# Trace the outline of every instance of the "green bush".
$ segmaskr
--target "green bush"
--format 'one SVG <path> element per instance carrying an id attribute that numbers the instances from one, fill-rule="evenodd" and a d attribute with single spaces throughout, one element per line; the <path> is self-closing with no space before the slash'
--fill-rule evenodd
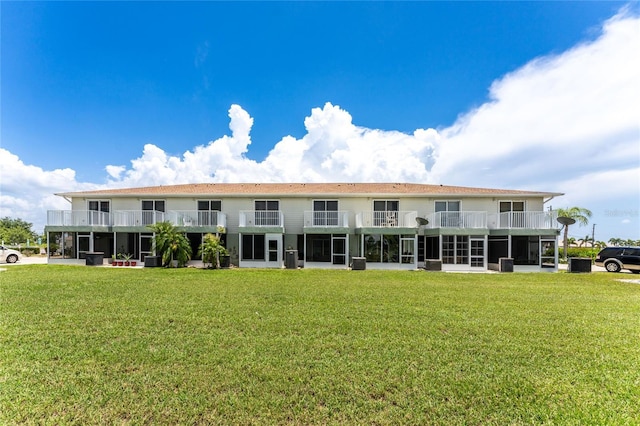
<path id="1" fill-rule="evenodd" d="M 600 250 L 599 248 L 583 247 L 569 247 L 567 251 L 567 258 L 591 258 L 593 261 Z M 563 256 L 563 248 L 560 248 L 559 251 L 560 258 L 564 257 Z M 564 261 L 564 259 L 561 260 Z"/>

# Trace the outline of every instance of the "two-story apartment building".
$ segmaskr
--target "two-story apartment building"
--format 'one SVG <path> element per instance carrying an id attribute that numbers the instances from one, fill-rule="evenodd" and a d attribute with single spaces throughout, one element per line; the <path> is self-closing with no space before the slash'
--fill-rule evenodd
<path id="1" fill-rule="evenodd" d="M 557 247 L 558 224 L 555 213 L 545 204 L 559 193 L 400 183 L 356 183 L 228 184 L 208 183 L 76 192 L 56 194 L 70 201 L 70 210 L 49 211 L 45 230 L 50 245 L 48 258 L 51 263 L 82 259 L 87 252 L 104 252 L 106 257 L 119 253 L 129 253 L 141 261 L 152 253 L 153 234 L 148 225 L 163 221 L 171 222 L 184 232 L 192 243 L 194 256 L 204 235 L 211 233 L 220 235 L 231 255 L 232 263 L 240 267 L 283 267 L 286 250 L 297 250 L 299 265 L 308 268 L 348 268 L 354 257 L 365 257 L 367 269 L 417 269 L 430 260 L 441 260 L 443 270 L 481 271 L 493 268 L 500 258 L 512 258 L 515 271 L 557 271 L 558 252 Z"/>

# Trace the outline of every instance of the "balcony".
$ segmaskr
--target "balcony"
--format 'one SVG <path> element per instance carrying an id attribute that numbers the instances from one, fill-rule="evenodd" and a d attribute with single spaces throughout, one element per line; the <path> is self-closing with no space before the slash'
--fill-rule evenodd
<path id="1" fill-rule="evenodd" d="M 465 211 L 453 211 L 451 212 L 437 212 L 432 214 L 428 217 L 429 223 L 426 227 L 431 229 L 444 228 L 471 229 L 487 229 L 487 212 Z"/>
<path id="2" fill-rule="evenodd" d="M 239 227 L 283 227 L 284 221 L 284 214 L 280 211 L 270 211 L 261 210 L 257 211 L 241 211 L 239 214 Z"/>
<path id="3" fill-rule="evenodd" d="M 224 213 L 217 211 L 200 211 L 190 210 L 188 211 L 171 211 L 166 214 L 166 219 L 176 226 L 191 227 L 201 227 L 222 228 L 226 228 L 226 216 Z"/>
<path id="4" fill-rule="evenodd" d="M 357 213 L 355 218 L 356 228 L 416 228 L 416 223 L 417 211 L 370 211 Z"/>
<path id="5" fill-rule="evenodd" d="M 347 228 L 349 225 L 348 216 L 349 216 L 347 211 L 304 211 L 304 221 L 305 227 L 318 228 Z"/>
<path id="6" fill-rule="evenodd" d="M 128 211 L 115 211 L 113 214 L 114 219 L 113 224 L 114 227 L 143 227 L 167 220 L 165 212 L 145 210 L 132 210 Z"/>
<path id="7" fill-rule="evenodd" d="M 111 225 L 112 217 L 110 213 L 97 211 L 77 210 L 51 210 L 47 212 L 47 226 L 73 226 L 77 227 L 88 226 L 102 226 L 106 227 Z"/>
<path id="8" fill-rule="evenodd" d="M 554 230 L 558 228 L 556 211 L 525 211 L 521 212 L 507 212 L 492 214 L 489 216 L 488 229 L 545 229 Z"/>

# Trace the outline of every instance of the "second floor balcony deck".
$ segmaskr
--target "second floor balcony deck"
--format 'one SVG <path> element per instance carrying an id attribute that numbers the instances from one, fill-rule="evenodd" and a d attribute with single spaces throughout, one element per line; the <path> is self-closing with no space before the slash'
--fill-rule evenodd
<path id="1" fill-rule="evenodd" d="M 310 228 L 349 228 L 349 211 L 304 211 L 304 226 Z"/>
<path id="2" fill-rule="evenodd" d="M 430 215 L 426 218 L 430 221 L 426 227 L 431 229 L 444 228 L 473 229 L 487 229 L 487 212 L 471 211 L 448 211 L 446 212 L 437 212 Z"/>
<path id="3" fill-rule="evenodd" d="M 239 214 L 239 227 L 252 227 L 279 228 L 284 226 L 284 216 L 281 211 L 261 210 L 255 211 L 241 211 Z"/>
<path id="4" fill-rule="evenodd" d="M 558 229 L 557 215 L 557 211 L 515 211 L 513 212 L 506 212 L 493 214 L 489 215 L 488 226 L 489 229 L 546 229 L 553 230 Z"/>
<path id="5" fill-rule="evenodd" d="M 368 211 L 356 214 L 355 219 L 355 224 L 356 228 L 416 228 L 417 211 Z"/>

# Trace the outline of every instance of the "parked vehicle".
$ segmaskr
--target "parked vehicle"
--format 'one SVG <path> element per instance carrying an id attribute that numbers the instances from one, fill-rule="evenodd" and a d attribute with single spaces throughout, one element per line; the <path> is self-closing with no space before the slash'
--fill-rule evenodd
<path id="1" fill-rule="evenodd" d="M 609 272 L 619 272 L 623 269 L 627 269 L 636 274 L 640 272 L 640 247 L 607 247 L 600 251 L 595 258 L 595 265 L 604 267 Z"/>
<path id="2" fill-rule="evenodd" d="M 14 263 L 20 260 L 21 256 L 22 256 L 20 252 L 19 251 L 7 248 L 4 246 L 0 246 L 0 262 L 5 263 Z"/>

